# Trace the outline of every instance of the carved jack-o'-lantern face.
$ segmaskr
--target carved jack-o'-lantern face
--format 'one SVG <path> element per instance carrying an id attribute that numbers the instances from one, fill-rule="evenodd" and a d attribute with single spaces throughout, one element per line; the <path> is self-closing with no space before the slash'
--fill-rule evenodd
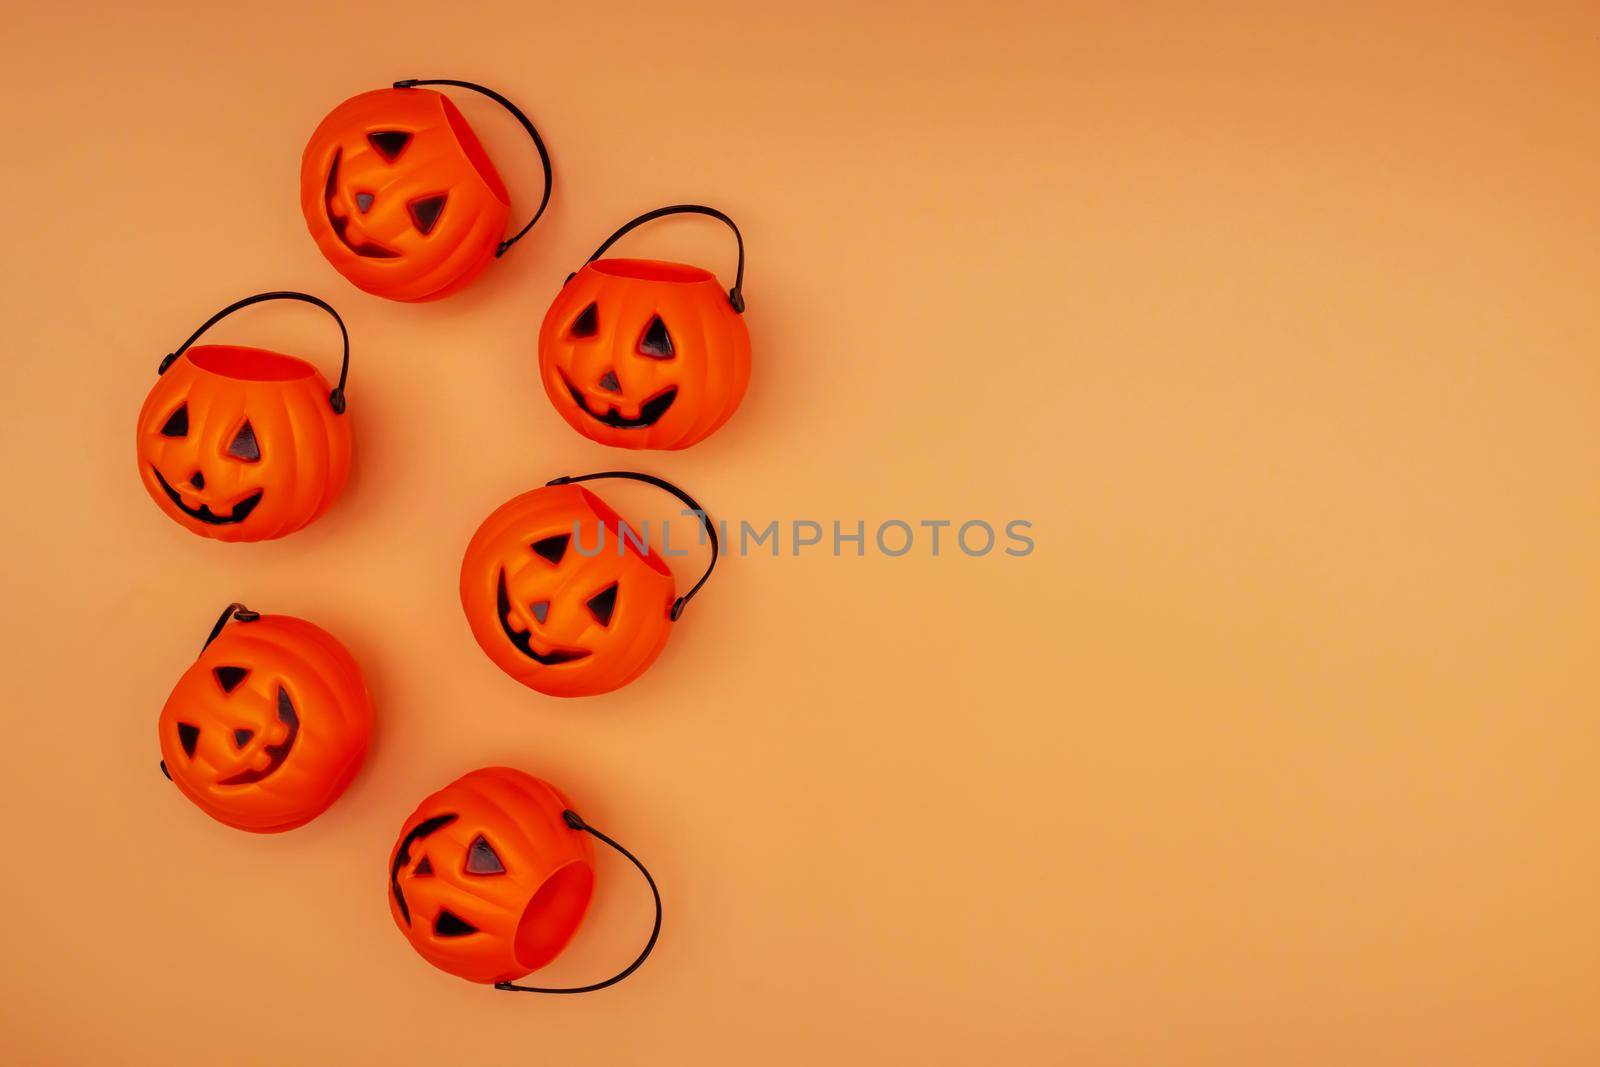
<path id="1" fill-rule="evenodd" d="M 512 677 L 538 691 L 557 696 L 592 695 L 620 687 L 645 670 L 660 652 L 668 636 L 675 589 L 672 574 L 660 556 L 631 532 L 624 536 L 622 520 L 603 500 L 579 485 L 538 488 L 505 504 L 486 519 L 468 546 L 461 572 L 461 600 L 476 639 L 493 661 Z"/>
<path id="2" fill-rule="evenodd" d="M 330 409 L 328 383 L 314 367 L 300 359 L 259 349 L 230 346 L 197 346 L 186 351 L 155 384 L 138 416 L 137 453 L 140 478 L 159 507 L 182 526 L 203 536 L 226 541 L 253 541 L 279 537 L 303 527 L 323 513 L 341 493 L 350 468 L 351 434 L 348 419 Z"/>
<path id="3" fill-rule="evenodd" d="M 334 267 L 362 290 L 402 302 L 441 298 L 470 282 L 517 238 L 502 243 L 509 214 L 509 194 L 494 165 L 469 124 L 449 97 L 427 88 L 390 88 L 359 94 L 335 108 L 315 130 L 302 156 L 301 207 L 311 234 Z M 495 98 L 513 111 L 536 140 L 542 157 L 548 159 L 530 123 L 498 94 L 468 85 Z"/>
<path id="4" fill-rule="evenodd" d="M 750 338 L 742 317 L 742 241 L 739 284 L 725 294 L 712 273 L 695 266 L 653 260 L 592 258 L 560 290 L 547 313 L 539 335 L 538 352 L 541 380 L 554 407 L 576 431 L 602 444 L 635 449 L 683 449 L 709 436 L 733 414 L 745 393 L 750 373 Z M 692 207 L 683 206 L 643 216 L 617 232 L 600 251 L 641 221 Z"/>
<path id="5" fill-rule="evenodd" d="M 393 918 L 415 949 L 432 964 L 460 977 L 483 983 L 512 980 L 546 965 L 566 946 L 584 918 L 594 889 L 593 843 L 562 819 L 569 801 L 550 784 L 511 768 L 489 768 L 470 773 L 424 801 L 405 822 L 389 863 L 390 910 Z"/>
<path id="6" fill-rule="evenodd" d="M 181 791 L 208 814 L 230 826 L 260 832 L 277 832 L 303 824 L 324 810 L 346 787 L 364 759 L 373 721 L 370 698 L 353 659 L 331 635 L 305 621 L 285 616 L 258 616 L 232 605 L 220 626 L 237 611 L 238 622 L 221 630 L 179 681 L 160 714 L 159 733 L 164 769 Z"/>
<path id="7" fill-rule="evenodd" d="M 182 526 L 203 536 L 226 541 L 255 541 L 279 537 L 299 529 L 321 515 L 340 495 L 350 469 L 351 439 L 344 392 L 349 364 L 349 339 L 342 320 L 330 305 L 309 294 L 281 291 L 248 296 L 216 313 L 160 364 L 160 376 L 141 407 L 136 428 L 136 452 L 140 479 L 157 505 Z M 339 326 L 345 342 L 338 385 L 332 389 L 313 365 L 297 358 L 256 348 L 217 345 L 191 346 L 206 330 L 231 313 L 258 303 L 282 300 L 309 303 L 327 312 Z"/>

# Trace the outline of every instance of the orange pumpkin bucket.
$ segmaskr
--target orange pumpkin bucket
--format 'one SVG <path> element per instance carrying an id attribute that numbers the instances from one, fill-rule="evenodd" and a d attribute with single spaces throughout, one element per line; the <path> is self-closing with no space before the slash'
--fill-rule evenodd
<path id="1" fill-rule="evenodd" d="M 160 364 L 157 381 L 142 406 L 135 431 L 139 477 L 157 506 L 182 527 L 202 536 L 230 542 L 270 540 L 294 532 L 323 514 L 341 494 L 349 472 L 352 442 L 346 412 L 345 389 L 349 363 L 349 337 L 342 319 L 328 303 L 304 293 L 283 291 L 248 296 L 216 313 Z M 298 358 L 257 348 L 225 345 L 190 346 L 211 326 L 241 308 L 271 300 L 292 300 L 316 305 L 334 318 L 344 340 L 339 382 L 333 389 L 314 366 Z"/>
<path id="2" fill-rule="evenodd" d="M 559 789 L 514 768 L 494 767 L 471 772 L 424 800 L 405 822 L 389 860 L 389 907 L 395 922 L 415 950 L 432 965 L 472 982 L 493 983 L 501 990 L 562 994 L 592 992 L 618 983 L 638 969 L 653 950 L 661 929 L 662 907 L 658 887 L 644 865 L 624 847 L 582 820 Z M 555 959 L 577 933 L 589 906 L 595 888 L 594 849 L 590 837 L 600 840 L 629 860 L 644 876 L 655 902 L 655 923 L 644 949 L 627 968 L 602 981 L 579 987 L 540 988 L 512 984 Z"/>
<path id="3" fill-rule="evenodd" d="M 676 450 L 686 448 L 710 435 L 731 417 L 745 394 L 750 374 L 750 337 L 743 318 L 744 241 L 735 223 L 724 213 L 701 205 L 673 205 L 643 214 L 614 232 L 559 291 L 543 321 L 537 346 L 540 378 L 555 410 L 580 434 L 602 444 L 631 449 Z M 656 260 L 601 258 L 616 241 L 638 226 L 663 216 L 688 213 L 714 217 L 731 228 L 739 247 L 735 285 L 724 294 L 713 273 L 696 266 Z"/>
<path id="4" fill-rule="evenodd" d="M 662 651 L 674 622 L 710 576 L 719 551 L 715 528 L 703 509 L 681 489 L 651 475 L 618 471 L 560 478 L 505 503 L 485 520 L 468 544 L 461 570 L 460 596 L 472 633 L 488 657 L 512 678 L 540 692 L 556 696 L 589 696 L 617 689 L 640 675 Z M 672 572 L 645 536 L 640 538 L 602 498 L 577 483 L 598 479 L 624 479 L 647 483 L 675 495 L 700 519 L 712 557 L 705 573 L 685 595 L 677 597 Z"/>
<path id="5" fill-rule="evenodd" d="M 235 602 L 221 614 L 195 663 L 182 675 L 161 712 L 158 727 L 163 772 L 191 802 L 213 818 L 235 828 L 261 833 L 287 831 L 310 821 L 333 803 L 359 771 L 369 744 L 374 719 L 370 696 L 354 659 L 332 635 L 306 621 L 288 616 L 258 614 Z"/>
<path id="6" fill-rule="evenodd" d="M 526 115 L 501 94 L 475 83 L 445 79 L 409 79 L 350 98 L 327 115 L 311 136 L 301 159 L 300 204 L 310 233 L 329 262 L 352 283 L 367 292 L 398 301 L 422 301 L 442 298 L 466 285 L 530 231 L 549 203 L 553 181 L 550 159 L 540 135 Z M 510 112 L 532 138 L 544 171 L 544 193 L 534 216 L 513 236 L 503 239 L 510 212 L 509 193 L 495 166 L 465 117 L 447 96 L 426 86 L 462 87 L 489 97 Z"/>

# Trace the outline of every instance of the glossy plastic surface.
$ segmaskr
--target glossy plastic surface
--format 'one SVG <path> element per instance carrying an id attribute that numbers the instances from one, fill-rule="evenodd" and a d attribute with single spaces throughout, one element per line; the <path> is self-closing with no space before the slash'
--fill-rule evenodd
<path id="1" fill-rule="evenodd" d="M 631 449 L 675 450 L 689 447 L 713 433 L 733 414 L 745 394 L 750 374 L 750 338 L 742 315 L 735 312 L 715 276 L 701 268 L 662 261 L 604 258 L 587 264 L 559 290 L 542 324 L 538 344 L 540 378 L 555 409 L 579 433 L 602 444 Z M 671 355 L 662 359 L 661 333 L 670 340 Z M 671 401 L 664 411 L 654 411 L 671 391 Z"/>
<path id="2" fill-rule="evenodd" d="M 421 301 L 442 298 L 467 284 L 492 262 L 508 225 L 509 199 L 504 183 L 465 118 L 445 95 L 428 88 L 387 89 L 366 92 L 341 103 L 318 125 L 303 153 L 299 197 L 309 231 L 330 263 L 353 284 L 370 293 L 399 301 Z"/>
<path id="3" fill-rule="evenodd" d="M 309 622 L 288 616 L 266 615 L 252 622 L 231 621 L 181 677 L 162 710 L 158 728 L 163 762 L 175 786 L 206 814 L 232 827 L 257 832 L 280 832 L 302 825 L 323 812 L 345 790 L 364 760 L 374 724 L 371 699 L 356 662 L 334 637 Z"/>
<path id="4" fill-rule="evenodd" d="M 159 508 L 175 521 L 196 534 L 224 541 L 259 541 L 291 534 L 323 514 L 341 494 L 349 473 L 352 444 L 350 414 L 336 415 L 329 406 L 329 382 L 310 364 L 293 357 L 254 348 L 209 345 L 191 347 L 158 378 L 137 417 L 136 452 L 140 479 Z"/>
<path id="5" fill-rule="evenodd" d="M 389 862 L 389 904 L 392 917 L 415 950 L 434 966 L 473 982 L 513 981 L 551 962 L 579 929 L 593 895 L 594 848 L 590 836 L 568 826 L 561 816 L 570 801 L 550 784 L 515 769 L 496 767 L 471 772 L 424 800 L 404 823 Z"/>
<path id="6" fill-rule="evenodd" d="M 495 664 L 522 684 L 552 696 L 585 696 L 611 691 L 638 677 L 661 652 L 673 624 L 667 618 L 676 592 L 672 574 L 656 551 L 620 534 L 621 519 L 602 499 L 580 485 L 539 487 L 504 504 L 486 519 L 469 543 L 462 565 L 460 590 L 463 608 L 477 642 Z"/>

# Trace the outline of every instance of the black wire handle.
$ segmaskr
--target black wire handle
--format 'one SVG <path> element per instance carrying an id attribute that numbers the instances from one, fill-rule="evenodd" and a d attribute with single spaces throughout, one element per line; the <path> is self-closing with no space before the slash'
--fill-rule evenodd
<path id="1" fill-rule="evenodd" d="M 395 89 L 406 89 L 422 86 L 449 86 L 462 88 L 477 92 L 492 99 L 512 114 L 521 124 L 531 138 L 539 154 L 544 176 L 544 192 L 538 208 L 525 226 L 514 235 L 500 242 L 496 250 L 496 258 L 502 256 L 518 241 L 528 233 L 544 212 L 551 198 L 553 187 L 553 169 L 547 148 L 534 125 L 520 109 L 500 93 L 479 84 L 454 79 L 405 79 L 392 84 Z"/>
<path id="2" fill-rule="evenodd" d="M 257 621 L 260 617 L 259 613 L 248 608 L 241 603 L 235 602 L 227 606 L 211 630 L 202 647 L 202 654 L 220 634 L 229 621 L 235 619 L 245 623 Z"/>
<path id="3" fill-rule="evenodd" d="M 508 981 L 497 982 L 494 987 L 499 990 L 551 994 L 576 994 L 597 991 L 619 983 L 638 969 L 650 955 L 658 940 L 662 922 L 662 904 L 658 887 L 642 862 L 618 842 L 583 821 L 577 813 L 569 809 L 563 812 L 562 816 L 567 825 L 574 830 L 586 832 L 613 848 L 632 863 L 643 875 L 653 895 L 655 910 L 654 924 L 649 939 L 640 954 L 624 969 L 603 981 L 579 987 L 544 988 L 519 985 Z"/>
<path id="4" fill-rule="evenodd" d="M 729 302 L 735 311 L 742 314 L 746 308 L 742 292 L 745 263 L 745 250 L 741 232 L 731 218 L 719 210 L 701 205 L 681 204 L 659 208 L 634 218 L 616 231 L 585 262 L 592 262 L 600 257 L 619 239 L 639 226 L 662 217 L 675 214 L 700 214 L 720 220 L 732 230 L 738 246 L 738 258 L 735 283 L 728 293 Z M 575 275 L 568 275 L 568 281 Z"/>
<path id="5" fill-rule="evenodd" d="M 158 375 L 162 374 L 208 329 L 232 313 L 255 304 L 273 300 L 293 300 L 311 304 L 326 311 L 339 326 L 343 342 L 343 353 L 337 385 L 329 392 L 329 402 L 335 414 L 343 414 L 346 407 L 345 391 L 349 366 L 350 346 L 348 332 L 343 320 L 332 306 L 318 297 L 295 291 L 272 291 L 241 299 L 218 312 L 197 329 L 176 349 L 163 358 L 158 368 Z"/>
<path id="6" fill-rule="evenodd" d="M 202 647 L 202 654 L 220 634 L 229 621 L 234 619 L 245 623 L 257 621 L 260 617 L 259 613 L 249 609 L 241 603 L 235 602 L 227 606 L 212 628 Z M 171 782 L 172 776 L 163 759 L 158 764 L 160 771 Z"/>
<path id="7" fill-rule="evenodd" d="M 637 472 L 615 471 L 606 471 L 577 476 L 562 476 L 547 482 L 547 487 L 601 479 L 619 479 L 634 480 L 657 487 L 675 496 L 697 515 L 706 533 L 710 547 L 711 557 L 705 572 L 687 593 L 676 599 L 669 613 L 669 619 L 675 621 L 679 618 L 688 602 L 708 580 L 717 562 L 719 547 L 716 530 L 705 510 L 683 490 L 669 482 L 654 476 Z"/>

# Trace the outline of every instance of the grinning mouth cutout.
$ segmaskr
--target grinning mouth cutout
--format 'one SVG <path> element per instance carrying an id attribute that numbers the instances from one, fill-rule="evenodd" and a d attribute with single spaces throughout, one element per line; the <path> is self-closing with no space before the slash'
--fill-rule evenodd
<path id="1" fill-rule="evenodd" d="M 278 717 L 287 727 L 287 734 L 280 744 L 264 746 L 263 751 L 270 757 L 267 766 L 259 770 L 252 769 L 243 771 L 222 780 L 217 784 L 225 786 L 252 784 L 266 778 L 277 771 L 286 760 L 298 736 L 299 721 L 292 703 L 285 689 L 280 686 L 277 693 Z"/>
<path id="2" fill-rule="evenodd" d="M 497 584 L 497 617 L 506 636 L 525 656 L 542 665 L 550 666 L 582 659 L 590 654 L 588 650 L 578 649 L 554 648 L 548 652 L 540 652 L 532 647 L 531 632 L 518 632 L 510 625 L 509 616 L 511 605 L 507 587 L 505 571 L 501 567 Z"/>
<path id="3" fill-rule="evenodd" d="M 365 258 L 397 258 L 402 254 L 381 244 L 367 240 L 352 241 L 347 232 L 349 218 L 338 213 L 333 207 L 342 150 L 336 150 L 328 175 L 325 187 L 324 206 L 328 222 L 338 238 L 352 253 Z"/>
<path id="4" fill-rule="evenodd" d="M 589 418 L 608 426 L 621 429 L 646 428 L 654 425 L 672 405 L 677 395 L 677 386 L 670 386 L 642 404 L 639 415 L 634 418 L 625 417 L 613 406 L 603 415 L 595 415 L 589 407 L 585 396 L 572 382 L 564 372 L 559 372 L 578 409 Z"/>
<path id="5" fill-rule="evenodd" d="M 199 508 L 193 508 L 184 503 L 180 495 L 165 479 L 153 464 L 151 469 L 161 487 L 172 502 L 188 516 L 208 525 L 228 525 L 240 523 L 250 515 L 262 499 L 265 490 L 259 489 L 233 504 L 228 513 L 220 514 L 212 511 L 209 505 L 202 504 Z"/>

